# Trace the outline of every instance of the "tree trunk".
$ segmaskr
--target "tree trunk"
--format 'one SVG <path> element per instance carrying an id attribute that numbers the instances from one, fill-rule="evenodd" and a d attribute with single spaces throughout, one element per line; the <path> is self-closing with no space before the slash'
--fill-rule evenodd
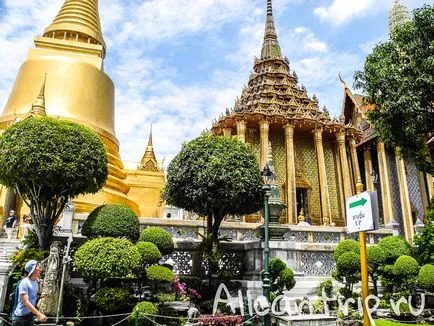
<path id="1" fill-rule="evenodd" d="M 38 236 L 39 244 L 39 250 L 42 251 L 48 251 L 50 247 L 52 240 L 53 226 L 51 223 L 45 224 L 41 224 L 40 223 L 38 228 L 36 228 L 36 232 Z"/>

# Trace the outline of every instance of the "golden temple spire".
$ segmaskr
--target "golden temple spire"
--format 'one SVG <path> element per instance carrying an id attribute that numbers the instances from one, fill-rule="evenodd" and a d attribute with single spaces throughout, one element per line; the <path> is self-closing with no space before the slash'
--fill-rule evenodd
<path id="1" fill-rule="evenodd" d="M 29 116 L 36 117 L 47 116 L 45 108 L 45 92 L 46 78 L 46 74 L 45 74 L 43 83 L 40 90 L 39 94 L 34 102 L 33 102 L 31 110 L 28 115 Z"/>
<path id="2" fill-rule="evenodd" d="M 78 42 L 103 45 L 105 54 L 106 46 L 102 34 L 98 8 L 98 0 L 66 0 L 53 22 L 45 29 L 44 34 L 45 37 L 60 39 L 65 40 L 70 40 Z"/>
<path id="3" fill-rule="evenodd" d="M 261 53 L 261 60 L 267 59 L 271 59 L 282 58 L 281 50 L 278 42 L 273 15 L 272 4 L 272 0 L 267 0 L 267 12 L 265 29 L 264 40 Z"/>
<path id="4" fill-rule="evenodd" d="M 140 165 L 138 169 L 142 171 L 161 172 L 160 168 L 158 166 L 158 162 L 157 162 L 153 147 L 152 136 L 152 124 L 151 127 L 149 136 L 148 143 L 145 153 L 142 158 Z"/>

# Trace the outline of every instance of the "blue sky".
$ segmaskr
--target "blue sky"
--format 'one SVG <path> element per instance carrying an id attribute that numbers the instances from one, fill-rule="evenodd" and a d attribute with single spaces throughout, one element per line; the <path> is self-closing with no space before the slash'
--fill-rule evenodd
<path id="1" fill-rule="evenodd" d="M 165 160 L 165 166 L 180 149 L 182 142 L 192 139 L 211 126 L 212 119 L 232 105 L 246 83 L 255 57 L 260 55 L 265 19 L 266 0 L 99 0 L 101 22 L 107 47 L 105 71 L 114 81 L 116 88 L 116 134 L 121 144 L 121 158 L 127 162 L 139 162 L 146 147 L 150 125 L 153 124 L 154 146 L 159 161 Z M 326 105 L 333 116 L 340 114 L 343 92 L 338 77 L 339 71 L 350 86 L 354 72 L 363 66 L 364 59 L 376 43 L 388 38 L 388 13 L 394 0 L 273 0 L 274 15 L 283 55 L 288 57 L 299 78 L 299 83 L 306 85 L 309 95 L 317 94 L 321 106 Z M 2 74 L 0 81 L 0 106 L 4 107 L 18 70 L 32 44 L 33 37 L 41 34 L 44 28 L 49 25 L 62 5 L 63 0 L 0 0 L 0 70 Z M 400 0 L 411 10 L 424 4 L 427 0 Z"/>

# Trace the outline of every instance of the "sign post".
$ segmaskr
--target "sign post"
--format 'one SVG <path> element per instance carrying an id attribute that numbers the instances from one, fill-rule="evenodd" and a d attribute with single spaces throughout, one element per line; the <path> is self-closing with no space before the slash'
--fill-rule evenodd
<path id="1" fill-rule="evenodd" d="M 364 326 L 369 326 L 370 323 L 367 311 L 368 309 L 366 299 L 369 294 L 369 286 L 367 257 L 366 240 L 366 235 L 365 231 L 376 229 L 378 226 L 378 204 L 376 201 L 375 193 L 363 192 L 363 185 L 359 179 L 356 186 L 357 190 L 357 195 L 347 199 L 346 204 L 346 216 L 348 233 L 352 233 L 359 232 L 360 253 L 361 265 L 362 296 L 363 316 Z"/>

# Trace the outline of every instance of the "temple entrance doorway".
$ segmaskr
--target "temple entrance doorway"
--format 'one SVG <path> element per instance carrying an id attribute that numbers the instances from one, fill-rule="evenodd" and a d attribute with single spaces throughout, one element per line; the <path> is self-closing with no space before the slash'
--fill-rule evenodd
<path id="1" fill-rule="evenodd" d="M 301 209 L 303 209 L 305 218 L 305 221 L 310 222 L 309 209 L 309 204 L 308 206 L 309 198 L 309 193 L 308 188 L 296 188 L 296 194 L 297 210 L 297 214 L 300 215 Z"/>

